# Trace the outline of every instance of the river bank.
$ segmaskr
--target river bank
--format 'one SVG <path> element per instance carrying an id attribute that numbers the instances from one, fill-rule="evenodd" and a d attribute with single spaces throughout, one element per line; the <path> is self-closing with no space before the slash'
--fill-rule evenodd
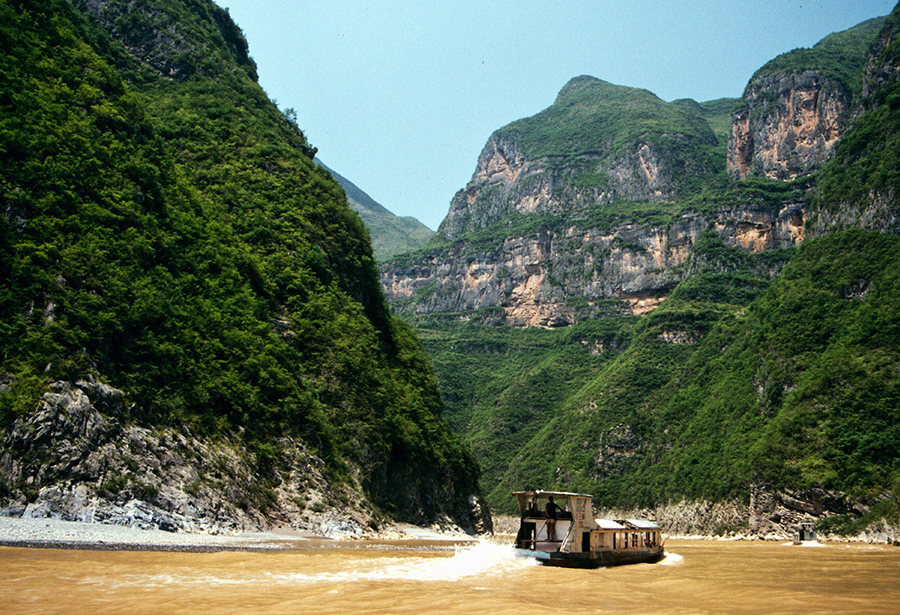
<path id="1" fill-rule="evenodd" d="M 50 518 L 28 518 L 0 517 L 0 546 L 42 548 L 149 551 L 213 552 L 220 551 L 268 551 L 294 547 L 299 543 L 329 545 L 345 541 L 288 528 L 261 532 L 222 533 L 218 534 L 172 532 L 110 524 L 77 522 Z M 460 532 L 438 532 L 428 528 L 399 524 L 385 529 L 377 534 L 365 537 L 369 541 L 420 541 L 458 543 L 473 541 L 471 537 Z M 340 537 L 347 540 L 355 537 Z"/>

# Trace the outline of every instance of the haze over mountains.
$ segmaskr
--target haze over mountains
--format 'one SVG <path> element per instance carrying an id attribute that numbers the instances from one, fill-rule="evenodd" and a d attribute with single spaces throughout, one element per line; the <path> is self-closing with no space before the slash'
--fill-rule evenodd
<path id="1" fill-rule="evenodd" d="M 375 257 L 380 262 L 400 254 L 416 250 L 424 246 L 435 235 L 433 231 L 413 217 L 399 217 L 389 211 L 350 181 L 328 167 L 320 160 L 316 159 L 317 164 L 328 170 L 345 191 L 350 207 L 359 214 L 369 232 Z"/>

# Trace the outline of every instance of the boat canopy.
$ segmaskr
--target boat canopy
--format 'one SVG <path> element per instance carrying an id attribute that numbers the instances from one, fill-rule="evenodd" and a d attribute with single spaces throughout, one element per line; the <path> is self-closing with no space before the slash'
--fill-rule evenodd
<path id="1" fill-rule="evenodd" d="M 623 530 L 628 529 L 623 525 L 615 521 L 607 519 L 596 519 L 595 521 L 600 528 L 604 530 Z"/>
<path id="2" fill-rule="evenodd" d="M 624 523 L 634 528 L 639 529 L 660 529 L 658 525 L 655 522 L 646 520 L 638 519 L 628 519 L 623 521 Z"/>
<path id="3" fill-rule="evenodd" d="M 591 498 L 591 495 L 587 494 L 568 492 L 544 491 L 538 490 L 540 491 L 520 491 L 512 492 L 512 495 L 518 496 L 521 495 L 528 497 L 547 498 L 551 496 L 555 498 L 582 497 L 580 498 Z"/>

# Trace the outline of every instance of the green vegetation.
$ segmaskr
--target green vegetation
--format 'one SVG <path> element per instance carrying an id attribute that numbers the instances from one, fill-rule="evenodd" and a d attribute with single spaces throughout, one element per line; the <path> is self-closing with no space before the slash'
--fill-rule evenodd
<path id="1" fill-rule="evenodd" d="M 560 329 L 520 330 L 485 325 L 502 321 L 481 313 L 419 315 L 413 321 L 435 363 L 450 423 L 475 452 L 482 465 L 490 504 L 498 511 L 513 512 L 510 491 L 523 488 L 557 488 L 592 493 L 600 505 L 646 505 L 682 499 L 747 497 L 752 485 L 762 483 L 781 489 L 827 488 L 873 505 L 867 516 L 847 515 L 833 518 L 822 528 L 851 533 L 879 517 L 897 517 L 898 503 L 882 498 L 900 485 L 900 353 L 898 261 L 900 238 L 875 231 L 897 232 L 899 95 L 892 71 L 900 54 L 896 34 L 870 65 L 883 81 L 863 102 L 861 76 L 869 46 L 882 22 L 897 32 L 900 10 L 886 20 L 874 20 L 827 38 L 814 48 L 782 55 L 757 73 L 817 69 L 848 86 L 864 110 L 841 141 L 834 159 L 822 169 L 794 182 L 751 177 L 733 183 L 724 173 L 725 141 L 736 100 L 663 102 L 644 91 L 621 88 L 590 78 L 573 79 L 550 109 L 497 131 L 532 159 L 547 156 L 562 212 L 508 213 L 450 241 L 437 236 L 429 248 L 461 258 L 470 253 L 501 251 L 505 238 L 560 232 L 570 227 L 606 232 L 623 223 L 667 228 L 688 212 L 710 213 L 750 205 L 777 209 L 787 202 L 807 205 L 807 238 L 801 248 L 752 254 L 727 246 L 713 226 L 702 233 L 679 272 L 689 274 L 657 309 L 644 317 L 625 316 L 611 308 L 596 319 Z M 610 183 L 610 174 L 588 164 L 642 139 L 677 133 L 676 128 L 693 136 L 677 143 L 705 148 L 701 159 L 719 160 L 711 171 L 701 165 L 680 177 L 678 194 L 668 202 L 636 202 L 606 197 L 579 202 L 581 191 L 598 196 Z M 816 218 L 843 221 L 843 228 L 861 223 L 873 231 L 854 230 L 825 236 Z M 547 280 L 566 280 L 566 269 L 555 262 L 547 270 Z M 589 302 L 573 295 L 566 304 L 579 311 Z M 617 247 L 637 251 L 640 246 L 620 240 Z M 480 197 L 492 204 L 496 194 L 485 191 Z"/>
<path id="2" fill-rule="evenodd" d="M 874 38 L 882 29 L 885 23 L 885 17 L 870 19 L 845 31 L 830 34 L 824 38 L 811 48 L 800 48 L 780 55 L 764 65 L 753 76 L 751 83 L 760 76 L 772 74 L 797 73 L 809 70 L 819 71 L 828 78 L 833 79 L 841 83 L 855 99 L 862 95 L 862 71 Z"/>
<path id="3" fill-rule="evenodd" d="M 380 262 L 390 259 L 397 255 L 417 250 L 426 245 L 435 233 L 430 229 L 413 217 L 398 217 L 378 203 L 349 180 L 329 168 L 320 161 L 316 160 L 318 164 L 326 168 L 339 183 L 346 193 L 350 207 L 359 214 L 370 235 L 375 258 Z"/>
<path id="4" fill-rule="evenodd" d="M 900 282 L 897 277 L 900 240 L 893 236 L 855 231 L 806 242 L 797 252 L 754 256 L 726 247 L 710 233 L 698 246 L 693 260 L 708 266 L 679 285 L 662 306 L 646 317 L 603 318 L 559 330 L 517 330 L 422 320 L 418 327 L 438 372 L 450 422 L 475 451 L 483 466 L 491 505 L 508 512 L 512 504 L 508 491 L 524 487 L 561 488 L 589 492 L 606 505 L 648 505 L 672 499 L 744 496 L 753 480 L 790 488 L 822 486 L 863 498 L 876 495 L 900 474 L 900 414 L 900 349 L 896 315 L 900 309 Z M 773 256 L 789 263 L 774 284 L 760 274 L 770 269 Z"/>
<path id="5" fill-rule="evenodd" d="M 331 479 L 361 483 L 372 503 L 401 517 L 422 520 L 451 505 L 434 496 L 477 492 L 475 466 L 467 452 L 441 421 L 442 407 L 434 375 L 411 329 L 390 316 L 382 295 L 367 233 L 335 180 L 311 161 L 314 152 L 291 117 L 281 113 L 259 87 L 240 30 L 211 2 L 164 0 L 147 3 L 110 2 L 97 20 L 85 18 L 63 0 L 23 2 L 0 2 L 0 227 L 0 372 L 6 385 L 0 394 L 0 430 L 32 408 L 44 384 L 53 379 L 73 380 L 89 372 L 126 391 L 135 403 L 126 419 L 146 425 L 187 425 L 196 435 L 242 435 L 252 450 L 266 452 L 277 437 L 296 437 L 325 460 Z M 139 62 L 97 25 L 111 22 L 147 62 Z"/>
<path id="6" fill-rule="evenodd" d="M 715 143 L 715 137 L 707 124 L 698 112 L 684 105 L 666 103 L 647 90 L 618 86 L 590 77 L 579 77 L 571 81 L 562 89 L 553 105 L 535 116 L 516 121 L 497 132 L 499 136 L 515 135 L 517 142 L 529 158 L 581 156 L 587 154 L 617 154 L 622 147 L 631 146 L 639 140 L 651 140 L 660 147 L 667 142 L 678 141 L 666 136 L 676 134 L 696 143 L 700 147 Z"/>

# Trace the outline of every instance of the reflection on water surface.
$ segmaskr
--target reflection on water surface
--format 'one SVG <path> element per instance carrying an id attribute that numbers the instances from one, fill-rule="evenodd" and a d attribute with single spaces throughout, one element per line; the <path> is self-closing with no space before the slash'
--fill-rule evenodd
<path id="1" fill-rule="evenodd" d="M 509 546 L 486 542 L 453 551 L 387 548 L 302 547 L 276 552 L 175 553 L 82 551 L 0 548 L 0 602 L 6 612 L 189 612 L 426 613 L 430 612 L 509 613 L 602 613 L 623 612 L 664 613 L 776 612 L 783 613 L 838 612 L 896 613 L 900 593 L 900 548 L 856 545 L 828 545 L 817 549 L 791 547 L 773 543 L 669 541 L 667 558 L 660 564 L 644 564 L 597 570 L 575 570 L 536 566 L 531 560 L 515 557 Z"/>

